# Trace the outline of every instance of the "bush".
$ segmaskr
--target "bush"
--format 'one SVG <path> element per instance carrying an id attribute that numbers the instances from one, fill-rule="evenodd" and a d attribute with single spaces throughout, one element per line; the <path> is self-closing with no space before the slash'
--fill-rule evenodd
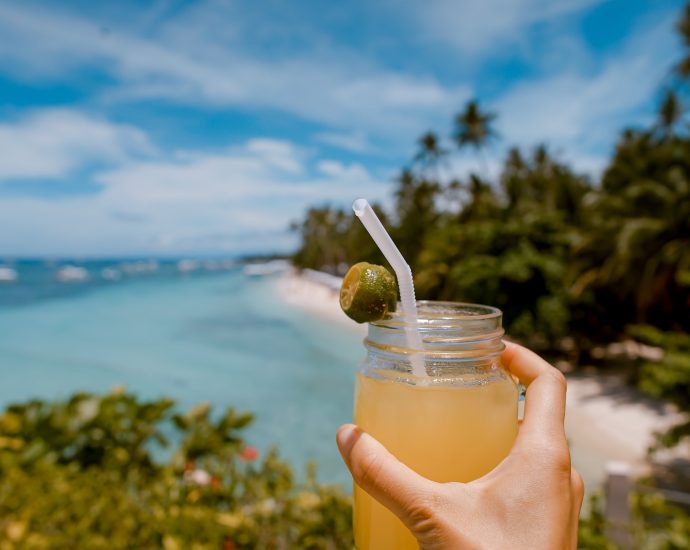
<path id="1" fill-rule="evenodd" d="M 230 409 L 216 419 L 208 405 L 197 406 L 185 414 L 174 413 L 174 402 L 166 398 L 146 402 L 120 390 L 104 395 L 78 394 L 63 402 L 51 403 L 36 401 L 10 406 L 0 418 L 0 548 L 163 548 L 170 550 L 181 548 L 215 549 L 286 548 L 338 549 L 352 547 L 350 499 L 337 488 L 317 484 L 313 467 L 308 470 L 305 482 L 296 482 L 292 470 L 273 449 L 261 460 L 256 449 L 247 446 L 241 434 L 253 418 Z M 158 459 L 170 445 L 166 433 L 177 443 L 167 460 Z"/>
<path id="2" fill-rule="evenodd" d="M 632 497 L 632 523 L 630 527 L 633 538 L 633 547 L 637 550 L 690 550 L 690 516 L 680 508 L 669 503 L 657 494 L 634 493 Z M 606 522 L 603 512 L 603 507 L 601 495 L 595 494 L 590 498 L 589 515 L 580 519 L 578 548 L 585 550 L 620 550 L 606 536 Z"/>
<path id="3" fill-rule="evenodd" d="M 672 402 L 687 415 L 686 421 L 682 421 L 660 436 L 659 442 L 661 446 L 670 447 L 676 445 L 682 440 L 690 437 L 690 335 L 683 333 L 661 331 L 648 325 L 636 325 L 628 327 L 628 334 L 644 343 L 662 348 L 664 355 L 657 361 L 643 361 L 637 373 L 637 382 L 641 390 L 655 397 Z"/>

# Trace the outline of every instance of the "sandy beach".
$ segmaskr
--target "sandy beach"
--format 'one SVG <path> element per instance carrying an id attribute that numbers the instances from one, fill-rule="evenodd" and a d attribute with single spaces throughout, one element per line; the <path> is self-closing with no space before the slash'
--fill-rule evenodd
<path id="1" fill-rule="evenodd" d="M 636 475 L 643 475 L 650 471 L 650 462 L 647 451 L 655 439 L 655 433 L 663 431 L 680 419 L 679 413 L 670 405 L 650 399 L 624 384 L 619 377 L 577 372 L 568 374 L 567 408 L 565 426 L 571 449 L 573 463 L 584 478 L 588 492 L 598 489 L 606 477 L 607 464 L 614 462 L 625 462 Z M 275 281 L 279 294 L 285 302 L 319 316 L 329 322 L 337 323 L 347 330 L 366 332 L 366 325 L 356 325 L 344 315 L 338 304 L 338 278 L 308 270 L 302 274 L 292 271 L 278 277 Z M 672 460 L 677 457 L 689 456 L 687 448 L 680 448 L 671 453 L 661 453 L 654 459 L 660 461 Z"/>
<path id="2" fill-rule="evenodd" d="M 347 330 L 359 332 L 364 336 L 368 332 L 365 324 L 360 325 L 354 322 L 345 315 L 340 307 L 338 298 L 341 279 L 324 273 L 306 269 L 299 273 L 295 271 L 289 271 L 274 280 L 280 297 L 287 303 L 342 326 Z"/>

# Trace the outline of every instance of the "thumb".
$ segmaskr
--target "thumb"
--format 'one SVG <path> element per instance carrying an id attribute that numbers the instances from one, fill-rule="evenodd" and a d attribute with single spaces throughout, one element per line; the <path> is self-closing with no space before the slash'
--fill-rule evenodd
<path id="1" fill-rule="evenodd" d="M 429 505 L 433 500 L 432 495 L 437 484 L 419 475 L 399 461 L 381 445 L 378 441 L 355 425 L 349 424 L 339 427 L 336 438 L 340 452 L 356 483 L 364 490 L 403 521 L 413 532 L 421 521 L 431 520 L 432 512 Z"/>

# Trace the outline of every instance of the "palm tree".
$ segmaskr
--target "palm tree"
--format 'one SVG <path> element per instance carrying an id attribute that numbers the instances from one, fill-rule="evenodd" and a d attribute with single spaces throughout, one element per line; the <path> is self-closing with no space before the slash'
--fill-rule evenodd
<path id="1" fill-rule="evenodd" d="M 292 224 L 291 229 L 300 234 L 302 243 L 300 247 L 293 257 L 295 264 L 301 267 L 310 267 L 327 271 L 333 273 L 337 272 L 339 265 L 346 261 L 346 252 L 344 248 L 342 235 L 344 222 L 352 218 L 341 210 L 336 210 L 328 206 L 310 208 L 302 222 Z"/>
<path id="2" fill-rule="evenodd" d="M 421 251 L 425 234 L 434 227 L 438 220 L 437 199 L 441 189 L 437 182 L 417 177 L 409 170 L 403 170 L 397 181 L 397 188 L 395 192 L 395 211 L 398 224 L 392 229 L 393 237 L 401 252 L 414 271 L 417 258 Z"/>
<path id="3" fill-rule="evenodd" d="M 421 163 L 424 168 L 432 167 L 436 170 L 439 162 L 448 152 L 441 145 L 438 135 L 432 131 L 428 131 L 421 136 L 418 140 L 419 149 L 414 158 L 417 161 Z"/>
<path id="4" fill-rule="evenodd" d="M 577 223 L 580 217 L 583 197 L 590 189 L 588 181 L 552 156 L 546 146 L 538 145 L 530 157 L 523 157 L 519 149 L 513 148 L 509 151 L 501 181 L 501 185 L 507 201 L 506 207 L 509 215 L 522 215 L 539 210 L 544 213 L 555 213 L 568 223 Z"/>
<path id="5" fill-rule="evenodd" d="M 428 131 L 421 136 L 418 140 L 419 149 L 417 154 L 415 156 L 415 160 L 427 163 L 433 163 L 437 161 L 447 153 L 447 151 L 441 147 L 438 135 L 432 131 Z"/>
<path id="6" fill-rule="evenodd" d="M 681 120 L 683 113 L 682 105 L 676 93 L 672 90 L 667 90 L 662 100 L 658 113 L 657 128 L 665 140 L 673 135 L 675 127 Z"/>
<path id="7" fill-rule="evenodd" d="M 488 143 L 489 139 L 496 135 L 491 125 L 492 121 L 496 118 L 496 114 L 489 112 L 483 112 L 479 105 L 478 101 L 474 100 L 468 102 L 463 112 L 457 115 L 455 123 L 456 125 L 455 139 L 459 148 L 463 148 L 469 145 L 478 150 L 482 148 Z"/>
<path id="8" fill-rule="evenodd" d="M 498 218 L 500 214 L 500 203 L 495 191 L 491 184 L 476 175 L 472 174 L 469 178 L 466 188 L 469 198 L 468 202 L 463 207 L 460 217 L 461 223 L 466 223 L 472 220 L 484 221 Z"/>
<path id="9" fill-rule="evenodd" d="M 689 330 L 687 310 L 690 299 L 690 204 L 690 141 L 676 136 L 658 142 L 650 132 L 627 132 L 619 144 L 616 154 L 605 174 L 590 213 L 591 222 L 576 250 L 574 268 L 579 272 L 573 288 L 576 295 L 588 288 L 598 291 L 601 298 L 615 297 L 614 307 L 608 308 L 626 322 L 633 318 L 636 322 L 652 323 L 663 328 Z"/>
<path id="10" fill-rule="evenodd" d="M 488 179 L 488 166 L 483 151 L 491 138 L 497 136 L 490 123 L 497 117 L 494 113 L 488 111 L 483 112 L 477 100 L 472 100 L 467 103 L 464 111 L 457 115 L 455 121 L 456 127 L 454 137 L 457 144 L 458 148 L 462 149 L 468 146 L 472 147 L 478 152 L 482 153 L 480 157 L 484 176 Z"/>

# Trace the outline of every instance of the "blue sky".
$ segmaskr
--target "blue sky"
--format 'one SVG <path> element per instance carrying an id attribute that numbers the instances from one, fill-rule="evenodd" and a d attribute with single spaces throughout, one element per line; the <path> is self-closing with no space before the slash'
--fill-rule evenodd
<path id="1" fill-rule="evenodd" d="M 476 98 L 499 115 L 495 126 L 501 138 L 487 154 L 494 174 L 509 144 L 530 147 L 545 141 L 562 160 L 597 177 L 622 127 L 649 123 L 663 82 L 681 51 L 673 29 L 683 0 L 445 0 L 320 2 L 304 0 L 255 2 L 224 0 L 190 2 L 170 1 L 150 2 L 0 2 L 0 256 L 64 255 L 75 256 L 227 254 L 290 249 L 296 242 L 285 228 L 312 204 L 348 204 L 359 195 L 380 200 L 390 196 L 394 174 L 413 156 L 418 135 L 431 128 L 448 137 L 452 130 L 452 118 L 469 98 Z M 462 154 L 454 156 L 450 169 L 461 175 L 477 166 L 475 158 Z"/>

